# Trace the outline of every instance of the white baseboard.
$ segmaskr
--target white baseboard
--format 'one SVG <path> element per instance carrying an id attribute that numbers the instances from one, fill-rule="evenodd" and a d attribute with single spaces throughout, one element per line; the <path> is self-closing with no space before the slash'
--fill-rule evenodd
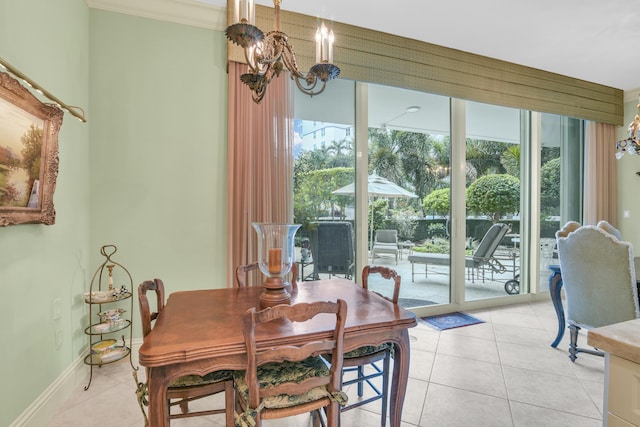
<path id="1" fill-rule="evenodd" d="M 72 362 L 59 376 L 56 380 L 47 387 L 35 401 L 30 404 L 20 416 L 9 425 L 9 427 L 45 427 L 80 384 L 86 384 L 88 380 L 89 370 L 89 366 L 84 363 L 84 354 Z M 142 343 L 142 339 L 134 339 L 131 343 L 132 351 L 136 352 Z"/>
<path id="2" fill-rule="evenodd" d="M 54 382 L 50 384 L 40 396 L 33 402 L 27 408 L 9 427 L 41 427 L 46 425 L 56 413 L 77 386 L 87 380 L 88 370 L 88 366 L 83 363 L 84 356 L 81 356 L 68 366 Z"/>

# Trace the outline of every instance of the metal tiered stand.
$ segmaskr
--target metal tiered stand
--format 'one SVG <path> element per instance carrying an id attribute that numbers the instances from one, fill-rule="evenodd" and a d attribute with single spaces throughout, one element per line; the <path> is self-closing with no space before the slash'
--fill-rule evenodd
<path id="1" fill-rule="evenodd" d="M 88 390 L 91 384 L 94 366 L 100 367 L 105 364 L 113 363 L 128 357 L 130 365 L 135 370 L 139 369 L 133 365 L 131 352 L 132 330 L 131 316 L 133 311 L 133 300 L 132 295 L 133 283 L 131 275 L 125 267 L 111 258 L 117 250 L 116 245 L 105 245 L 100 248 L 101 255 L 105 257 L 105 261 L 99 266 L 92 278 L 89 292 L 84 294 L 85 301 L 89 306 L 89 326 L 85 329 L 85 333 L 89 338 L 89 352 L 84 359 L 84 363 L 90 366 L 90 374 L 89 381 L 83 390 Z M 119 286 L 114 286 L 115 281 L 125 282 Z M 129 319 L 124 314 L 128 305 Z M 125 337 L 128 333 L 128 342 Z M 117 340 L 120 334 L 121 341 Z"/>

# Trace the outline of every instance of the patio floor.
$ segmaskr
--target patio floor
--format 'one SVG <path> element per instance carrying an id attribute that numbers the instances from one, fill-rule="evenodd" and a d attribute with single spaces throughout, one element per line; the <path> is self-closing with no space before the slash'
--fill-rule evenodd
<path id="1" fill-rule="evenodd" d="M 378 255 L 372 264 L 394 268 L 402 278 L 402 284 L 400 296 L 400 304 L 406 308 L 410 308 L 435 304 L 449 304 L 450 286 L 449 266 L 429 265 L 428 270 L 428 276 L 425 277 L 425 265 L 416 263 L 414 279 L 412 283 L 411 264 L 407 258 L 409 254 L 408 250 L 404 248 L 402 257 L 396 265 L 394 255 Z M 467 269 L 465 276 L 465 301 L 471 301 L 499 297 L 510 296 L 505 290 L 505 282 L 514 279 L 514 269 L 519 274 L 519 267 L 513 264 L 513 259 L 501 259 L 501 263 L 507 267 L 507 271 L 503 273 L 493 273 L 487 269 L 482 279 L 482 271 L 475 270 L 476 277 L 471 278 Z M 387 295 L 391 294 L 391 284 L 382 278 L 372 277 L 369 282 L 371 289 Z M 541 282 L 547 283 L 549 272 L 545 265 L 541 265 Z M 303 274 L 309 274 L 313 266 L 307 265 Z M 321 275 L 323 279 L 328 275 Z"/>

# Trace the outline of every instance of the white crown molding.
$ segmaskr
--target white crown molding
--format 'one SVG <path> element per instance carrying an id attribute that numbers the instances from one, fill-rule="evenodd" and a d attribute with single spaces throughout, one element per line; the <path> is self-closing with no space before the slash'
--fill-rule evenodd
<path id="1" fill-rule="evenodd" d="M 637 89 L 633 89 L 624 91 L 624 103 L 630 102 L 633 101 L 638 101 L 638 100 L 640 96 L 640 88 L 635 88 Z"/>
<path id="2" fill-rule="evenodd" d="M 191 0 L 85 0 L 86 4 L 91 8 L 132 15 L 187 25 L 223 31 L 226 27 L 226 7 L 214 6 Z"/>

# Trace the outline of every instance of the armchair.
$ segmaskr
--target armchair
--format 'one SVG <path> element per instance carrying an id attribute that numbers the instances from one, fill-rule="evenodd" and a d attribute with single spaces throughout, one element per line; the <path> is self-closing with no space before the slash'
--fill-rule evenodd
<path id="1" fill-rule="evenodd" d="M 621 322 L 640 317 L 633 252 L 631 244 L 620 240 L 603 224 L 596 226 L 581 226 L 575 222 L 570 222 L 556 233 L 562 279 L 564 285 L 567 308 L 567 321 L 570 331 L 569 357 L 573 362 L 577 357 L 577 353 L 581 352 L 598 355 L 604 355 L 601 351 L 578 347 L 577 343 L 578 333 L 581 328 L 593 328 Z"/>

